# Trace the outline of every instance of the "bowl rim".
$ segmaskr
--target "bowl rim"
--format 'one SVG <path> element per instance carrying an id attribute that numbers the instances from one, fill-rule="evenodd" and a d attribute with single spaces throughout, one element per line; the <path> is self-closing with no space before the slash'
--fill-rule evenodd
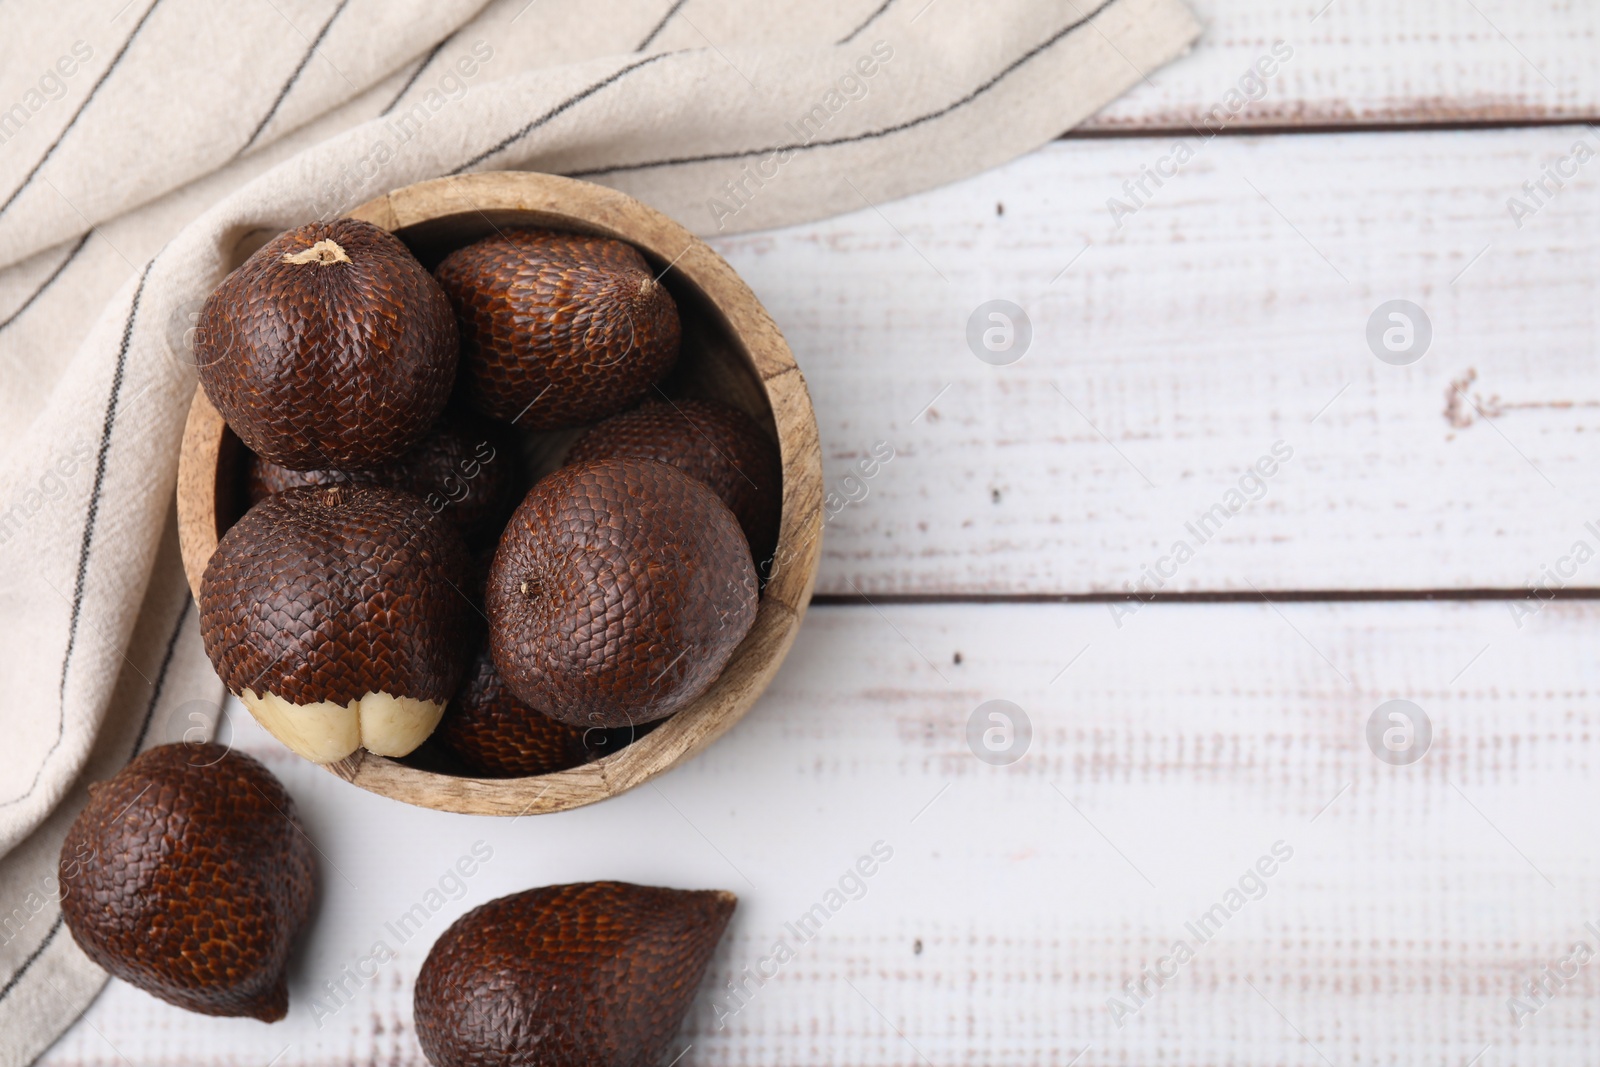
<path id="1" fill-rule="evenodd" d="M 811 401 L 802 375 L 783 336 L 754 293 L 722 257 L 677 222 L 628 195 L 593 183 L 535 172 L 493 171 L 429 180 L 391 191 L 351 210 L 347 215 L 392 231 L 455 216 L 477 214 L 494 227 L 490 213 L 519 217 L 514 223 L 601 234 L 631 243 L 694 285 L 723 318 L 728 337 L 760 383 L 776 426 L 783 473 L 781 525 L 772 571 L 763 590 L 755 622 L 712 687 L 697 700 L 630 745 L 595 762 L 540 776 L 494 779 L 459 777 L 412 767 L 360 750 L 326 769 L 363 789 L 422 807 L 461 813 L 514 816 L 562 811 L 594 803 L 637 787 L 697 754 L 745 715 L 773 678 L 791 646 L 811 597 L 820 559 L 823 495 L 820 445 Z M 184 430 L 177 483 L 177 508 L 181 556 L 192 593 L 198 601 L 204 569 L 218 542 L 217 504 L 231 432 L 204 392 L 197 385 Z"/>

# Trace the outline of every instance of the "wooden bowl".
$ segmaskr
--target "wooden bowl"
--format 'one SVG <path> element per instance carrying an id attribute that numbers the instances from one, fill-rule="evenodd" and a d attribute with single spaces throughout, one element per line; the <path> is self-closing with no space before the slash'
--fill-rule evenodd
<path id="1" fill-rule="evenodd" d="M 507 226 L 532 226 L 618 238 L 635 246 L 659 269 L 683 316 L 683 350 L 674 380 L 680 390 L 729 402 L 753 415 L 779 443 L 783 469 L 782 514 L 779 544 L 754 625 L 711 690 L 634 743 L 595 762 L 550 774 L 516 779 L 479 779 L 424 769 L 411 757 L 398 761 L 359 751 L 328 769 L 362 788 L 419 806 L 455 812 L 514 816 L 563 810 L 593 803 L 635 787 L 694 755 L 739 721 L 769 684 L 794 639 L 812 592 L 820 551 L 822 480 L 817 430 L 807 388 L 784 339 L 756 297 L 723 259 L 673 220 L 621 193 L 589 183 L 536 173 L 495 172 L 422 182 L 368 202 L 349 214 L 396 233 L 430 270 L 446 253 Z M 177 497 L 181 551 L 190 587 L 198 598 L 203 571 L 223 532 L 244 512 L 243 448 L 201 389 L 196 390 L 182 442 Z"/>

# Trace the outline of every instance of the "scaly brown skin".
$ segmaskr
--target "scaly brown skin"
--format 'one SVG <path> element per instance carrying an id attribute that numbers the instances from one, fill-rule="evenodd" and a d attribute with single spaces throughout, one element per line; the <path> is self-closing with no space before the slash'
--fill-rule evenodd
<path id="1" fill-rule="evenodd" d="M 515 501 L 513 496 L 519 481 L 519 462 L 514 445 L 499 426 L 482 425 L 473 430 L 466 421 L 446 417 L 417 445 L 379 470 L 354 472 L 334 470 L 295 471 L 253 455 L 248 458 L 246 489 L 250 506 L 275 493 L 299 486 L 380 485 L 413 493 L 453 521 L 471 546 L 494 544 Z"/>
<path id="2" fill-rule="evenodd" d="M 491 416 L 534 431 L 580 426 L 624 409 L 640 400 L 673 366 L 680 346 L 681 326 L 674 301 L 639 252 L 631 246 L 611 239 L 534 230 L 509 230 L 449 254 L 434 271 L 455 310 L 461 339 L 462 385 L 469 403 Z"/>
<path id="3" fill-rule="evenodd" d="M 470 545 L 494 544 L 515 502 L 515 495 L 520 481 L 519 462 L 514 442 L 499 427 L 488 425 L 471 426 L 467 420 L 447 419 L 391 467 L 391 485 L 422 497 L 430 507 L 441 512 L 458 526 Z"/>
<path id="4" fill-rule="evenodd" d="M 490 778 L 525 777 L 551 773 L 593 761 L 622 748 L 653 728 L 655 723 L 609 730 L 572 726 L 549 717 L 518 700 L 495 669 L 486 643 L 468 668 L 466 680 L 447 709 L 433 736 L 475 775 Z"/>
<path id="5" fill-rule="evenodd" d="M 382 484 L 375 472 L 352 472 L 327 469 L 296 471 L 251 454 L 247 457 L 246 486 L 247 505 L 253 506 L 273 494 L 300 487 L 329 487 L 337 485 L 367 485 Z"/>
<path id="6" fill-rule="evenodd" d="M 626 727 L 665 718 L 709 689 L 755 620 L 758 594 L 753 559 L 735 517 L 710 489 L 672 467 L 651 460 L 611 459 L 564 466 L 537 483 L 510 519 L 491 567 L 486 598 L 494 666 L 521 701 L 573 726 Z"/>
<path id="7" fill-rule="evenodd" d="M 584 742 L 586 729 L 559 722 L 517 700 L 495 670 L 486 644 L 468 669 L 467 678 L 446 711 L 434 737 L 474 773 L 483 777 L 519 777 L 549 773 L 585 763 Z"/>
<path id="8" fill-rule="evenodd" d="M 218 286 L 201 309 L 194 338 L 199 379 L 212 403 L 249 449 L 270 461 L 295 470 L 371 470 L 397 457 L 419 441 L 443 410 L 453 388 L 459 352 L 455 318 L 440 287 L 397 238 L 369 223 L 343 219 L 309 224 L 283 234 L 260 249 Z"/>
<path id="9" fill-rule="evenodd" d="M 301 830 L 293 800 L 269 771 L 254 759 L 217 745 L 184 743 L 157 747 L 138 757 L 111 779 L 91 786 L 89 802 L 71 826 L 62 847 L 59 871 L 62 913 L 75 941 L 88 957 L 116 977 L 181 1008 L 208 1015 L 249 1017 L 272 1023 L 285 1017 L 289 1001 L 284 970 L 294 939 L 309 920 L 314 894 L 314 862 L 311 843 Z"/>
<path id="10" fill-rule="evenodd" d="M 734 407 L 714 401 L 683 399 L 666 401 L 651 400 L 630 411 L 608 418 L 585 433 L 569 450 L 566 463 L 618 457 L 656 460 L 673 466 L 710 487 L 737 517 L 758 563 L 771 559 L 777 540 L 782 498 L 782 468 L 777 448 L 750 416 Z"/>
<path id="11" fill-rule="evenodd" d="M 292 488 L 255 505 L 222 537 L 203 576 L 199 602 L 201 630 L 206 652 L 229 690 L 246 698 L 270 693 L 291 705 L 343 705 L 379 693 L 443 707 L 458 685 L 470 651 L 476 614 L 466 595 L 468 568 L 466 550 L 453 526 L 414 495 L 379 487 Z M 265 726 L 302 755 L 324 762 L 350 754 L 315 755 L 278 730 L 252 705 Z"/>
<path id="12" fill-rule="evenodd" d="M 494 900 L 467 913 L 440 936 L 421 968 L 414 991 L 414 1019 L 418 1040 L 434 1067 L 657 1067 L 663 1063 L 736 904 L 736 896 L 724 891 L 683 891 L 610 881 L 543 887 Z"/>

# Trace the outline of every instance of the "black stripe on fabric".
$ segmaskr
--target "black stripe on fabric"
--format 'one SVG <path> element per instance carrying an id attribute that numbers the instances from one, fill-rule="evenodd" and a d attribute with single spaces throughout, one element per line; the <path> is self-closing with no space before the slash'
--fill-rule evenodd
<path id="1" fill-rule="evenodd" d="M 434 60 L 449 41 L 454 39 L 454 34 L 443 39 L 428 52 L 388 105 L 379 113 L 380 117 L 388 115 L 415 84 L 422 74 Z"/>
<path id="2" fill-rule="evenodd" d="M 1063 28 L 1024 54 L 962 98 L 933 112 L 885 128 L 834 140 L 802 142 L 731 152 L 709 154 L 608 167 L 590 170 L 568 172 L 568 176 L 582 178 L 669 166 L 737 159 L 773 153 L 843 145 L 881 138 L 936 120 L 965 106 L 984 94 L 1015 71 L 1083 26 L 1102 12 L 1115 5 L 1120 0 L 1105 0 L 1093 11 Z"/>
<path id="3" fill-rule="evenodd" d="M 32 966 L 50 946 L 64 924 L 64 915 L 58 913 L 58 916 L 38 948 L 26 958 L 11 977 L 0 990 L 0 1002 L 4 1002 Z"/>
<path id="4" fill-rule="evenodd" d="M 290 76 L 280 90 L 270 109 L 262 118 L 249 138 L 236 154 L 236 158 L 249 150 L 278 111 L 334 23 L 348 4 L 349 0 L 340 0 L 339 4 L 320 30 L 303 55 Z"/>
<path id="5" fill-rule="evenodd" d="M 19 318 L 60 276 L 84 248 L 94 231 L 90 230 L 84 234 L 69 252 L 34 291 L 5 319 L 0 322 L 0 331 L 4 330 Z"/>
<path id="6" fill-rule="evenodd" d="M 881 16 L 896 0 L 885 0 L 882 4 L 863 22 L 846 36 L 836 43 L 843 45 L 850 42 L 854 39 Z"/>
<path id="7" fill-rule="evenodd" d="M 81 546 L 66 649 L 62 663 L 59 694 L 60 706 L 56 738 L 42 760 L 28 789 L 21 795 L 0 803 L 0 809 L 29 798 L 37 787 L 47 764 L 62 741 L 64 728 L 64 689 L 79 622 L 88 555 L 97 514 L 116 408 L 124 376 L 128 349 L 142 294 L 154 263 L 165 246 L 145 266 L 135 291 L 123 334 L 111 391 L 104 421 L 94 483 Z"/>
<path id="8" fill-rule="evenodd" d="M 59 696 L 64 708 L 65 683 L 78 629 L 88 565 L 103 486 L 112 433 L 125 374 L 127 355 L 142 296 L 154 260 L 146 265 L 134 294 L 122 337 L 110 395 L 103 422 L 102 437 L 97 459 L 94 482 L 80 547 L 80 553 L 75 582 L 67 646 L 62 665 Z"/>
<path id="9" fill-rule="evenodd" d="M 153 0 L 131 32 L 111 62 L 49 147 L 29 171 L 21 183 L 0 206 L 0 217 L 5 213 L 21 193 L 32 181 L 44 164 L 48 161 L 111 75 L 115 71 L 131 45 L 144 26 L 150 15 L 159 5 L 162 0 Z"/>
<path id="10" fill-rule="evenodd" d="M 153 717 L 154 711 L 162 695 L 167 674 L 174 656 L 176 644 L 188 615 L 191 599 L 186 596 L 182 608 L 169 638 L 142 724 L 129 756 L 130 759 L 138 755 L 148 733 Z"/>
<path id="11" fill-rule="evenodd" d="M 687 0 L 676 0 L 655 26 L 634 51 L 642 52 L 651 45 L 671 20 L 684 6 Z"/>
<path id="12" fill-rule="evenodd" d="M 583 100 L 620 79 L 633 71 L 678 53 L 674 52 L 663 52 L 633 62 L 569 98 L 488 149 L 448 172 L 452 176 L 460 174 L 503 150 L 535 129 L 545 124 Z"/>

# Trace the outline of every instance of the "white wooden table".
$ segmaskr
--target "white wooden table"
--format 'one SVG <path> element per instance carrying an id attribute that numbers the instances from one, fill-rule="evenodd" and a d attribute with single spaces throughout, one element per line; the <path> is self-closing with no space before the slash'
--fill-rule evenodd
<path id="1" fill-rule="evenodd" d="M 234 706 L 233 743 L 265 760 L 295 794 L 324 858 L 320 912 L 293 969 L 290 1019 L 276 1026 L 188 1015 L 114 982 L 46 1064 L 422 1064 L 410 1026 L 411 982 L 432 939 L 470 905 L 531 885 L 599 877 L 737 890 L 742 904 L 682 1037 L 683 1065 L 1594 1064 L 1600 965 L 1564 965 L 1577 941 L 1599 951 L 1600 839 L 1600 557 L 1600 299 L 1600 161 L 1559 163 L 1579 141 L 1598 154 L 1600 9 L 1581 0 L 1195 0 L 1210 28 L 1200 47 L 1072 137 L 963 184 L 815 225 L 717 242 L 786 330 L 814 393 L 830 485 L 856 499 L 828 524 L 818 601 L 784 670 L 757 710 L 704 756 L 637 792 L 583 811 L 504 822 L 417 811 L 364 793 L 286 754 Z M 995 298 L 1025 309 L 1032 344 L 1008 366 L 980 361 L 966 343 L 969 316 Z M 1380 361 L 1368 341 L 1369 317 L 1389 300 L 1413 301 L 1432 324 L 1427 353 L 1407 366 Z M 1368 719 L 1393 699 L 1413 701 L 1432 727 L 1431 748 L 1407 766 L 1380 762 L 1368 741 Z M 1023 708 L 1032 735 L 1019 761 L 996 766 L 973 755 L 968 720 L 990 699 Z M 1279 39 L 1294 52 L 1223 136 L 1202 142 L 1191 129 Z M 785 931 L 875 846 L 893 856 L 804 943 Z M 1106 204 L 1187 136 L 1198 154 L 1116 226 Z M 429 897 L 455 860 L 481 839 L 494 856 L 458 893 Z M 434 912 L 424 931 L 399 944 L 385 926 L 419 902 Z M 1542 205 L 1522 189 L 1550 164 L 1572 172 Z M 1541 1003 L 1523 991 L 1549 967 L 1575 973 Z M 895 454 L 869 481 L 845 480 L 880 441 Z M 726 989 L 749 968 L 769 974 L 740 1003 Z M 374 970 L 361 963 L 381 938 L 396 958 Z M 763 961 L 781 936 L 796 952 L 781 968 Z M 1161 596 L 1147 605 L 1119 598 L 1132 586 Z M 1248 472 L 1278 448 L 1270 477 Z"/>

